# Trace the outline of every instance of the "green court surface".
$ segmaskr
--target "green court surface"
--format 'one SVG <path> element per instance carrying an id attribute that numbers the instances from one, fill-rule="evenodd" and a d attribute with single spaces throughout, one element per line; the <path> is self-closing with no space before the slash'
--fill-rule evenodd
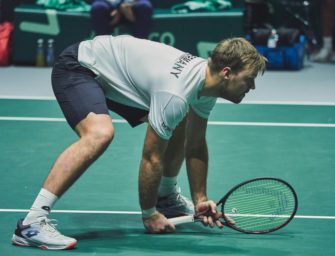
<path id="1" fill-rule="evenodd" d="M 153 235 L 145 233 L 141 220 L 137 191 L 137 180 L 139 164 L 146 125 L 133 129 L 116 115 L 112 114 L 116 133 L 114 141 L 105 153 L 57 203 L 50 217 L 59 220 L 59 228 L 64 234 L 78 238 L 77 248 L 69 251 L 45 251 L 34 248 L 24 248 L 11 245 L 11 237 L 18 219 L 24 216 L 31 205 L 56 157 L 72 142 L 76 140 L 76 136 L 64 120 L 56 102 L 51 100 L 26 100 L 0 99 L 0 252 L 0 256 L 48 255 L 183 255 L 314 255 L 335 255 L 334 243 L 335 239 L 335 189 L 333 183 L 335 177 L 335 105 L 303 105 L 245 104 L 240 105 L 226 104 L 217 104 L 209 121 L 207 138 L 210 156 L 208 184 L 208 194 L 211 199 L 217 200 L 233 186 L 247 179 L 264 176 L 277 177 L 288 181 L 297 191 L 299 202 L 297 216 L 289 225 L 278 231 L 267 235 L 252 235 L 242 234 L 228 228 L 221 230 L 205 228 L 199 223 L 187 224 L 178 227 L 175 234 Z M 184 195 L 189 196 L 185 167 L 183 166 L 179 180 Z"/>

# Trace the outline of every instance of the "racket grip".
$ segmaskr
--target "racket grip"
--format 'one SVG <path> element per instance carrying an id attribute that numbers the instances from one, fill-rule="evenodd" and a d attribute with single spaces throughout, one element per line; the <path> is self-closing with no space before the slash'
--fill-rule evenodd
<path id="1" fill-rule="evenodd" d="M 189 223 L 194 222 L 194 216 L 192 215 L 187 215 L 189 216 L 184 216 L 172 218 L 168 219 L 172 224 L 177 225 L 185 223 Z"/>

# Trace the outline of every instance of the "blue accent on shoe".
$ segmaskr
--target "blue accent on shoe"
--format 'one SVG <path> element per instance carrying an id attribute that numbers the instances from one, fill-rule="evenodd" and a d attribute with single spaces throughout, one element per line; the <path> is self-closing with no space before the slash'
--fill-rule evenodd
<path id="1" fill-rule="evenodd" d="M 15 231 L 15 235 L 22 237 L 23 237 L 22 232 L 25 229 L 30 228 L 30 225 L 23 225 L 23 220 L 25 219 L 19 219 L 17 223 L 17 225 Z"/>
<path id="2" fill-rule="evenodd" d="M 40 233 L 39 231 L 35 230 L 31 230 L 29 231 L 25 234 L 25 235 L 30 238 L 34 236 L 35 236 Z"/>

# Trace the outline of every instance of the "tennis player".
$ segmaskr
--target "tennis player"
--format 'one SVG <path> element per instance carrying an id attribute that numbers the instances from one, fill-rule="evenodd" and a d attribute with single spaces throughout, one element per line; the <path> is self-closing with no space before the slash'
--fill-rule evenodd
<path id="1" fill-rule="evenodd" d="M 205 225 L 222 227 L 215 203 L 207 198 L 206 187 L 208 156 L 206 137 L 207 119 L 218 97 L 237 103 L 241 102 L 250 89 L 255 89 L 255 77 L 265 70 L 265 60 L 250 43 L 242 38 L 227 39 L 219 43 L 207 60 L 197 57 L 164 44 L 127 36 L 98 36 L 93 39 L 73 45 L 64 50 L 55 64 L 52 73 L 52 84 L 55 95 L 68 123 L 80 138 L 62 153 L 55 162 L 28 214 L 24 219 L 19 220 L 11 242 L 17 245 L 39 247 L 45 249 L 72 249 L 77 243 L 76 239 L 64 236 L 58 232 L 48 215 L 54 204 L 83 173 L 106 149 L 113 139 L 114 133 L 113 121 L 109 114 L 109 109 L 124 117 L 132 127 L 148 121 L 139 173 L 139 196 L 144 226 L 149 233 L 174 232 L 175 226 L 166 218 L 210 210 L 212 214 L 202 220 Z M 180 194 L 180 188 L 177 183 L 177 176 L 185 157 L 193 203 Z"/>

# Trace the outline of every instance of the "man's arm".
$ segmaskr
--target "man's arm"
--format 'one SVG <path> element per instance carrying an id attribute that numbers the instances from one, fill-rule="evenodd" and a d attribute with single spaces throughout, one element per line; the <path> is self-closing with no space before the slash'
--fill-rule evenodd
<path id="1" fill-rule="evenodd" d="M 155 209 L 157 199 L 158 189 L 163 170 L 163 159 L 166 148 L 168 144 L 168 141 L 161 138 L 160 139 L 149 123 L 146 135 L 143 148 L 142 157 L 139 174 L 139 191 L 140 203 L 141 209 L 145 211 L 149 209 Z M 175 229 L 174 225 L 168 222 L 164 215 L 161 214 L 156 211 L 155 211 L 147 216 L 143 215 L 143 222 L 145 227 L 149 232 L 154 233 L 159 233 L 169 231 L 174 231 Z"/>
<path id="2" fill-rule="evenodd" d="M 158 188 L 162 173 L 163 169 L 163 161 L 164 153 L 167 147 L 168 141 L 160 138 L 149 124 L 147 130 L 143 148 L 141 164 L 140 163 L 139 184 L 139 188 L 140 204 L 142 209 L 148 209 L 153 207 L 156 205 L 157 195 Z"/>
<path id="3" fill-rule="evenodd" d="M 224 227 L 219 219 L 222 216 L 216 212 L 216 205 L 213 201 L 209 201 L 207 197 L 207 184 L 208 162 L 208 151 L 206 139 L 207 119 L 202 118 L 199 116 L 190 108 L 187 122 L 186 139 L 186 163 L 192 198 L 195 205 L 196 213 L 207 212 L 212 216 L 204 217 L 203 222 L 206 225 L 214 226 L 214 222 L 220 228 Z"/>
<path id="4" fill-rule="evenodd" d="M 186 164 L 190 186 L 192 198 L 195 204 L 200 202 L 207 201 L 206 186 L 208 167 L 208 152 L 206 138 L 207 119 L 200 118 L 190 107 L 187 123 L 186 140 L 186 150 L 185 154 L 186 158 Z"/>

